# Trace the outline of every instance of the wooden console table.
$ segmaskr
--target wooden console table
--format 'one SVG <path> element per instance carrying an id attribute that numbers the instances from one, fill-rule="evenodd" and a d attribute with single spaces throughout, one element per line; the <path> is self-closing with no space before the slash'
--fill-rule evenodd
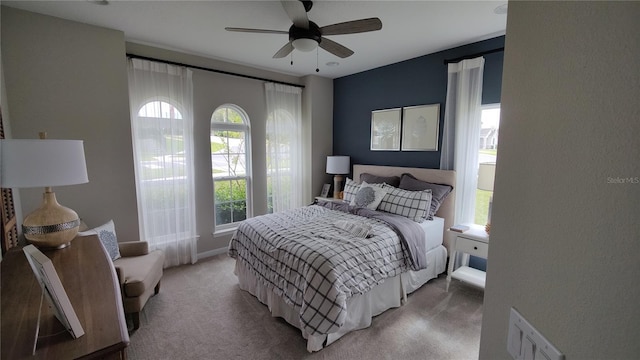
<path id="1" fill-rule="evenodd" d="M 45 255 L 51 259 L 71 303 L 85 332 L 83 336 L 73 339 L 56 318 L 45 299 L 43 303 L 40 324 L 40 332 L 35 357 L 32 354 L 41 295 L 41 289 L 26 259 L 21 247 L 13 248 L 5 254 L 1 264 L 1 359 L 8 359 L 92 359 L 96 358 L 125 359 L 129 338 L 123 310 L 120 288 L 112 262 L 96 236 L 74 238 L 69 247 L 59 250 L 42 251 Z"/>

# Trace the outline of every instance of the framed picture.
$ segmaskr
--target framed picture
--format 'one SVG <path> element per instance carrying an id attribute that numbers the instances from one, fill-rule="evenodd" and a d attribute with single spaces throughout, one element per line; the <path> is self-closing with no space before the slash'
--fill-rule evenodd
<path id="1" fill-rule="evenodd" d="M 331 187 L 331 184 L 324 184 L 320 197 L 326 197 L 324 198 L 328 197 L 329 192 Z"/>
<path id="2" fill-rule="evenodd" d="M 403 108 L 402 148 L 402 151 L 438 151 L 439 115 L 439 104 L 426 105 L 407 107 Z"/>
<path id="3" fill-rule="evenodd" d="M 40 284 L 42 289 L 43 295 L 46 298 L 58 319 L 74 339 L 78 338 L 84 335 L 84 331 L 65 291 L 51 260 L 40 251 L 33 245 L 29 245 L 22 248 L 36 278 Z"/>
<path id="4" fill-rule="evenodd" d="M 393 109 L 389 109 L 372 111 L 371 126 L 371 150 L 394 151 L 400 150 L 400 144 L 401 108 L 395 108 Z"/>

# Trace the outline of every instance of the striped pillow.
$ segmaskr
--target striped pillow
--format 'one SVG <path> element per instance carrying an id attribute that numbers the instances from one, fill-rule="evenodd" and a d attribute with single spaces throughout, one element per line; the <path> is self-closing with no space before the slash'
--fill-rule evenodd
<path id="1" fill-rule="evenodd" d="M 400 189 L 384 184 L 383 186 L 387 191 L 387 193 L 382 200 L 378 207 L 378 211 L 383 211 L 403 216 L 417 222 L 423 222 L 428 216 L 431 203 L 432 193 L 431 189 L 420 191 L 411 191 Z"/>

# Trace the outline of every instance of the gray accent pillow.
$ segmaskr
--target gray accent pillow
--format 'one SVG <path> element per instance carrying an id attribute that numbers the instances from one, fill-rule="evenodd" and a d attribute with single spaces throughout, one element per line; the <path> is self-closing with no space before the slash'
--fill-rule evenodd
<path id="1" fill-rule="evenodd" d="M 78 236 L 97 235 L 102 244 L 107 251 L 111 259 L 115 260 L 121 257 L 119 250 L 117 238 L 114 224 L 112 220 L 111 220 L 105 224 L 100 226 L 93 229 L 78 233 Z"/>
<path id="2" fill-rule="evenodd" d="M 396 176 L 391 176 L 387 177 L 383 176 L 379 176 L 368 173 L 361 173 L 360 176 L 360 182 L 366 182 L 370 184 L 380 184 L 385 183 L 394 187 L 398 187 L 400 183 L 400 177 Z"/>
<path id="3" fill-rule="evenodd" d="M 432 192 L 432 196 L 431 205 L 427 219 L 431 221 L 449 193 L 453 190 L 452 186 L 448 185 L 432 183 L 417 179 L 412 175 L 408 173 L 404 173 L 401 177 L 399 187 L 401 189 L 413 191 L 425 190 L 430 189 Z"/>
<path id="4" fill-rule="evenodd" d="M 374 184 L 369 184 L 363 181 L 358 191 L 350 202 L 350 206 L 365 207 L 372 210 L 376 210 L 378 206 L 387 192 L 387 190 Z"/>

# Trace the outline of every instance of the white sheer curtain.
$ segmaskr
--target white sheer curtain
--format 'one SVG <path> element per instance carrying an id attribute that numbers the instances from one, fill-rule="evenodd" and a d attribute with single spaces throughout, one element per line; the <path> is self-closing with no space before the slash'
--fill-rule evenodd
<path id="1" fill-rule="evenodd" d="M 132 129 L 140 236 L 141 240 L 149 242 L 150 248 L 165 250 L 165 267 L 197 262 L 197 261 L 193 154 L 192 75 L 190 69 L 151 61 L 135 59 L 128 59 L 128 70 Z"/>
<path id="2" fill-rule="evenodd" d="M 456 175 L 455 223 L 474 223 L 475 202 L 477 183 L 479 142 L 481 123 L 481 104 L 484 58 L 480 57 L 448 65 L 448 82 L 444 122 L 442 151 L 440 169 L 455 170 Z"/>
<path id="3" fill-rule="evenodd" d="M 267 172 L 270 179 L 273 213 L 297 207 L 304 205 L 303 197 L 302 144 L 301 89 L 296 87 L 272 83 L 265 83 L 267 111 L 268 116 L 266 132 L 267 138 Z"/>

